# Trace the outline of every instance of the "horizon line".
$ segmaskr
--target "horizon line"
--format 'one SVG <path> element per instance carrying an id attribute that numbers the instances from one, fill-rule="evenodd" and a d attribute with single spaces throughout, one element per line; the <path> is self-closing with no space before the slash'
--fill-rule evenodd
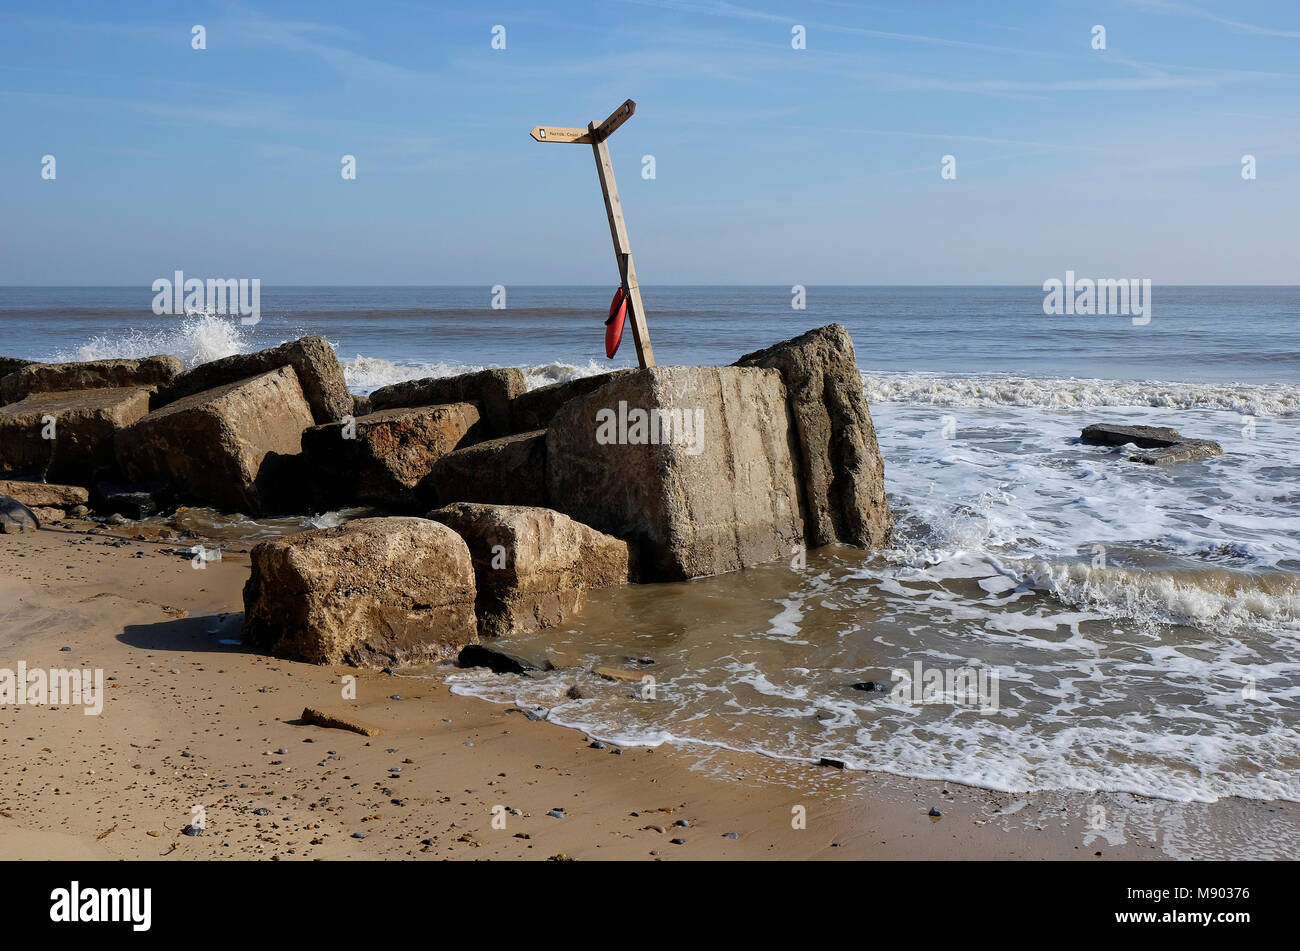
<path id="1" fill-rule="evenodd" d="M 817 283 L 800 285 L 806 287 L 862 288 L 1027 288 L 1042 289 L 1040 284 L 1002 283 L 904 284 L 870 283 L 864 284 Z M 301 284 L 268 284 L 268 287 L 333 289 L 338 288 L 479 288 L 496 286 L 487 283 L 451 284 L 393 283 Z M 1300 288 L 1300 283 L 1153 283 L 1155 287 L 1202 288 Z M 115 284 L 0 284 L 0 289 L 78 289 L 137 288 L 150 285 L 132 283 Z M 648 284 L 643 282 L 639 286 L 650 288 L 722 288 L 787 287 L 784 283 L 750 283 L 686 284 L 658 283 Z M 547 283 L 543 284 L 521 283 L 505 287 L 568 288 L 608 288 L 607 283 Z"/>

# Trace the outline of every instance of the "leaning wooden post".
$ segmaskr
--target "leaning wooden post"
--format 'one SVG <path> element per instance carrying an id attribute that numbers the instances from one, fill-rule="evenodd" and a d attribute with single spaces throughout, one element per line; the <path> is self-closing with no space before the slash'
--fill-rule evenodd
<path id="1" fill-rule="evenodd" d="M 640 367 L 651 367 L 655 363 L 635 268 L 631 254 L 626 225 L 607 143 L 607 138 L 635 112 L 635 102 L 629 98 L 602 123 L 590 122 L 586 130 L 556 127 L 535 127 L 530 134 L 536 141 L 578 144 L 591 144 L 607 212 L 621 284 L 628 303 L 629 318 Z"/>

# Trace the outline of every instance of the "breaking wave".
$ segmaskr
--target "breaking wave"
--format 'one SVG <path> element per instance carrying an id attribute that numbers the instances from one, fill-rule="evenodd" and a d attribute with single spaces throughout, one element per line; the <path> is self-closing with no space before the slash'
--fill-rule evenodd
<path id="1" fill-rule="evenodd" d="M 53 359 L 61 361 L 82 361 L 145 357 L 160 354 L 172 354 L 191 367 L 234 354 L 248 352 L 254 349 L 253 328 L 242 325 L 238 318 L 191 311 L 177 325 L 153 331 L 132 329 L 114 336 L 95 335 L 73 351 L 60 351 Z"/>
<path id="2" fill-rule="evenodd" d="M 893 374 L 863 371 L 864 391 L 869 403 L 898 402 L 977 407 L 1014 406 L 1053 409 L 1083 409 L 1108 406 L 1130 406 L 1169 409 L 1213 409 L 1257 416 L 1300 416 L 1300 384 L 1191 383 L 1004 376 L 959 376 L 924 373 Z"/>

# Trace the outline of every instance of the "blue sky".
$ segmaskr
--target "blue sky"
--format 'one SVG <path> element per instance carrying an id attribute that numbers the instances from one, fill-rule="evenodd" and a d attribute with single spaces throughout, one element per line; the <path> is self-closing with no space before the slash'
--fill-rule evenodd
<path id="1" fill-rule="evenodd" d="M 0 284 L 147 284 L 178 269 L 196 277 L 256 277 L 268 284 L 616 284 L 617 275 L 590 148 L 533 142 L 526 133 L 535 124 L 586 125 L 631 96 L 638 113 L 609 140 L 642 283 L 1038 284 L 1071 268 L 1081 276 L 1150 278 L 1157 283 L 1300 283 L 1300 3 L 1209 0 L 1067 0 L 1018 3 L 656 0 L 484 5 L 372 1 L 364 3 L 8 3 L 0 24 Z M 342 155 L 356 155 L 357 180 L 341 179 Z M 1258 179 L 1241 179 L 1242 155 L 1256 156 Z M 191 49 L 192 25 L 205 26 L 207 50 Z M 41 179 L 41 156 L 55 155 L 57 178 Z M 956 180 L 940 178 L 942 156 L 956 157 Z M 1106 50 L 1091 49 L 1093 25 L 1106 27 Z M 492 49 L 492 27 L 505 26 L 506 49 Z M 807 49 L 792 49 L 793 26 L 805 27 Z M 654 155 L 656 178 L 642 178 L 642 156 Z"/>

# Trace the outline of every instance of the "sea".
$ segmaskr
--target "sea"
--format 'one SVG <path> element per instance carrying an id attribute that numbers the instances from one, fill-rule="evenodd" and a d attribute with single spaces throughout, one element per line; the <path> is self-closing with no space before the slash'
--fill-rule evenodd
<path id="1" fill-rule="evenodd" d="M 889 550 L 871 553 L 834 545 L 782 563 L 674 585 L 642 585 L 592 592 L 582 613 L 510 645 L 556 658 L 557 671 L 530 679 L 451 669 L 438 673 L 459 693 L 522 706 L 611 743 L 747 751 L 789 763 L 830 760 L 847 767 L 1018 793 L 1079 790 L 1206 804 L 1227 797 L 1300 801 L 1300 287 L 1160 287 L 1152 288 L 1149 322 L 1124 316 L 1045 315 L 1041 287 L 807 287 L 802 301 L 789 286 L 642 288 L 658 364 L 719 364 L 817 326 L 838 321 L 849 329 L 881 448 L 897 529 Z M 220 314 L 155 315 L 150 287 L 0 288 L 0 355 L 46 360 L 81 360 L 172 353 L 190 365 L 316 333 L 332 342 L 356 394 L 402 380 L 501 366 L 524 367 L 530 387 L 636 364 L 630 339 L 612 361 L 602 351 L 611 287 L 400 287 L 263 287 L 257 324 Z M 1129 462 L 1116 450 L 1080 444 L 1079 430 L 1091 422 L 1161 425 L 1222 444 L 1222 457 L 1162 467 Z M 579 670 L 618 665 L 649 679 L 612 682 Z M 346 513 L 305 513 L 297 528 L 338 522 Z M 949 688 L 978 681 L 981 692 L 920 688 L 934 672 Z M 243 520 L 245 534 L 284 532 L 287 527 Z"/>

